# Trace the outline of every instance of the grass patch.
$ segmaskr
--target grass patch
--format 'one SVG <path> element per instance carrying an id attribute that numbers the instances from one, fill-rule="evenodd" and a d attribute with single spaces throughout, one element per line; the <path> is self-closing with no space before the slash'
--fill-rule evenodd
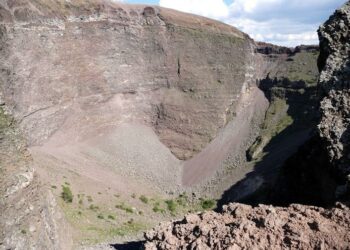
<path id="1" fill-rule="evenodd" d="M 143 231 L 147 228 L 141 223 L 136 222 L 133 220 L 129 220 L 129 221 L 125 223 L 121 226 L 116 228 L 113 228 L 107 231 L 109 236 L 124 236 L 134 234 L 141 231 Z"/>
<path id="2" fill-rule="evenodd" d="M 100 242 L 103 242 L 109 239 L 112 239 L 117 237 L 121 237 L 129 235 L 133 235 L 142 231 L 148 230 L 146 225 L 139 222 L 131 221 L 129 221 L 124 223 L 117 227 L 113 227 L 103 228 L 95 226 L 90 226 L 85 229 L 87 235 L 93 235 L 85 240 L 90 243 L 97 244 Z"/>
<path id="3" fill-rule="evenodd" d="M 94 205 L 95 204 L 91 204 L 89 207 L 89 209 L 95 211 L 99 210 L 99 207 Z"/>
<path id="4" fill-rule="evenodd" d="M 206 210 L 210 210 L 214 208 L 216 205 L 216 201 L 212 199 L 200 199 L 200 204 L 202 209 Z"/>
<path id="5" fill-rule="evenodd" d="M 141 202 L 144 202 L 142 203 L 148 204 L 149 200 L 145 195 L 141 195 L 139 198 Z"/>
<path id="6" fill-rule="evenodd" d="M 184 194 L 180 194 L 176 200 L 176 201 L 178 204 L 179 205 L 183 207 L 187 206 L 189 202 L 189 201 L 188 197 L 186 193 L 182 193 Z"/>
<path id="7" fill-rule="evenodd" d="M 167 208 L 171 213 L 175 213 L 177 207 L 177 203 L 173 200 L 166 200 L 165 202 L 167 206 Z"/>
<path id="8" fill-rule="evenodd" d="M 121 204 L 117 204 L 115 207 L 128 213 L 133 213 L 133 209 L 129 206 L 124 203 L 119 203 Z"/>
<path id="9" fill-rule="evenodd" d="M 160 207 L 160 202 L 155 202 L 152 210 L 154 211 L 152 212 L 159 213 L 157 212 L 164 213 L 165 213 L 165 210 L 164 209 Z"/>
<path id="10" fill-rule="evenodd" d="M 113 220 L 115 220 L 115 216 L 111 215 L 108 215 L 108 219 Z"/>
<path id="11" fill-rule="evenodd" d="M 68 186 L 62 186 L 62 190 L 61 197 L 66 203 L 72 203 L 73 201 L 73 196 L 72 192 Z"/>

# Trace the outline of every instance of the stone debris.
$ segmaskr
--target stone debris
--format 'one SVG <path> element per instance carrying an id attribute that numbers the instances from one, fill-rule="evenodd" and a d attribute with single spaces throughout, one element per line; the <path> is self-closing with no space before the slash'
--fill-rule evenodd
<path id="1" fill-rule="evenodd" d="M 145 248 L 149 250 L 158 249 L 244 249 L 348 249 L 350 242 L 350 211 L 349 207 L 343 204 L 339 203 L 332 209 L 327 209 L 316 207 L 293 204 L 288 207 L 276 207 L 264 205 L 260 205 L 256 207 L 235 203 L 232 203 L 223 207 L 223 213 L 218 213 L 211 211 L 198 214 L 187 215 L 183 220 L 163 223 L 153 230 L 145 234 L 146 241 Z"/>

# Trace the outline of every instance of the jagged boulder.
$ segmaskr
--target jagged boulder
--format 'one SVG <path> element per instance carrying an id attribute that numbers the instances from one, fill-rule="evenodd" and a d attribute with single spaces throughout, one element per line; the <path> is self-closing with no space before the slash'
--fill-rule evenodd
<path id="1" fill-rule="evenodd" d="M 350 46 L 350 2 L 347 2 L 344 6 L 335 12 L 325 24 L 321 26 L 319 30 L 320 46 L 320 55 L 318 65 L 321 72 L 319 83 L 322 91 L 325 96 L 321 103 L 321 121 L 318 127 L 319 133 L 326 143 L 327 148 L 331 162 L 340 169 L 343 174 L 350 175 L 350 152 L 349 148 L 350 138 Z"/>
<path id="2" fill-rule="evenodd" d="M 181 221 L 161 224 L 155 229 L 145 234 L 146 240 L 145 248 L 149 250 L 158 249 L 262 249 L 347 249 L 350 239 L 350 208 L 340 203 L 334 208 L 330 210 L 316 207 L 298 205 L 294 204 L 286 208 L 261 205 L 254 208 L 250 206 L 236 203 L 233 203 L 225 207 L 222 214 L 210 212 L 188 215 Z"/>

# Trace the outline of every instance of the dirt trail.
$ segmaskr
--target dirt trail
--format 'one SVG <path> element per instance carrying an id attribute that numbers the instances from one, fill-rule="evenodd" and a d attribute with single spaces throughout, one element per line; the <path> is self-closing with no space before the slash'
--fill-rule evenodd
<path id="1" fill-rule="evenodd" d="M 240 104 L 237 111 L 237 116 L 221 130 L 216 138 L 202 151 L 184 164 L 184 168 L 182 180 L 183 185 L 188 186 L 192 186 L 213 175 L 227 158 L 229 156 L 234 156 L 234 154 L 238 154 L 239 150 L 244 144 L 251 132 L 251 123 L 254 116 L 258 110 L 265 110 L 268 105 L 268 102 L 263 93 L 260 89 L 253 87 L 241 96 Z"/>

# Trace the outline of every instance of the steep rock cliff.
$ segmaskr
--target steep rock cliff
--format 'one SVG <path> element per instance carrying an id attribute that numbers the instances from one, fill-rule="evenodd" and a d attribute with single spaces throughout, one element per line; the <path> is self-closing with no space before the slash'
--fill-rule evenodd
<path id="1" fill-rule="evenodd" d="M 348 2 L 341 8 L 335 12 L 325 24 L 320 27 L 319 32 L 321 52 L 318 63 L 321 71 L 319 84 L 325 96 L 321 103 L 321 121 L 318 127 L 320 136 L 325 141 L 331 162 L 333 164 L 346 175 L 350 174 L 349 162 L 350 156 L 349 146 L 350 140 L 349 134 L 350 124 L 350 96 L 349 92 L 350 82 L 350 56 L 349 58 L 350 46 L 349 42 L 350 36 L 350 3 Z"/>
<path id="2" fill-rule="evenodd" d="M 60 129 L 67 135 L 62 140 L 80 139 L 92 131 L 92 127 L 114 126 L 122 122 L 142 122 L 152 126 L 162 141 L 180 159 L 188 159 L 205 147 L 215 136 L 219 128 L 223 127 L 232 119 L 241 91 L 255 80 L 252 69 L 254 48 L 253 43 L 247 36 L 234 28 L 211 20 L 155 7 L 119 5 L 106 1 L 2 1 L 1 10 L 3 17 L 2 29 L 4 53 L 3 68 L 2 100 L 12 112 L 29 138 L 30 145 L 40 145 Z M 83 117 L 90 116 L 89 122 Z"/>
<path id="3" fill-rule="evenodd" d="M 223 172 L 226 165 L 240 165 L 244 158 L 246 149 L 256 137 L 258 125 L 262 119 L 268 103 L 262 92 L 256 88 L 256 80 L 264 77 L 263 59 L 255 53 L 255 43 L 245 34 L 230 26 L 208 19 L 158 7 L 117 4 L 110 1 L 42 1 L 38 0 L 8 1 L 1 2 L 1 31 L 2 47 L 0 99 L 6 110 L 15 118 L 28 141 L 34 160 L 45 167 L 53 156 L 62 164 L 68 163 L 70 169 L 79 168 L 78 162 L 84 161 L 93 169 L 101 166 L 116 169 L 124 175 L 138 176 L 164 189 L 176 189 L 183 184 L 190 186 L 203 182 L 209 182 L 219 168 Z M 230 123 L 234 127 L 233 123 L 240 124 L 242 128 L 233 133 L 225 129 Z M 132 135 L 141 135 L 144 146 L 135 140 L 126 139 Z M 249 107 L 250 112 L 244 112 L 242 107 Z M 232 137 L 223 139 L 225 133 Z M 221 145 L 225 145 L 226 150 L 220 150 Z M 122 124 L 134 124 L 128 128 Z M 202 170 L 203 162 L 207 169 Z"/>

